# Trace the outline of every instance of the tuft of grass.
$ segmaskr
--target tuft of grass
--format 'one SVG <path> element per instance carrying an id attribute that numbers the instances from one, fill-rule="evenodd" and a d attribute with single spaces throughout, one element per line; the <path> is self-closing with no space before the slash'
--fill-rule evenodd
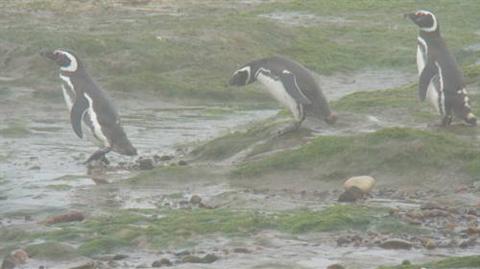
<path id="1" fill-rule="evenodd" d="M 47 242 L 38 244 L 28 245 L 25 249 L 31 258 L 43 259 L 64 260 L 68 260 L 79 256 L 75 248 L 71 246 L 55 242 Z"/>
<path id="2" fill-rule="evenodd" d="M 308 171 L 316 177 L 324 180 L 337 179 L 360 174 L 392 174 L 403 178 L 412 176 L 419 179 L 425 178 L 429 174 L 437 174 L 445 169 L 455 167 L 460 172 L 468 168 L 472 174 L 477 171 L 478 151 L 471 143 L 461 141 L 451 134 L 445 133 L 437 133 L 407 128 L 388 128 L 370 134 L 353 136 L 325 136 L 319 137 L 297 149 L 281 152 L 260 160 L 253 162 L 242 164 L 233 171 L 233 175 L 237 177 L 256 177 L 268 174 L 279 174 L 289 171 Z"/>

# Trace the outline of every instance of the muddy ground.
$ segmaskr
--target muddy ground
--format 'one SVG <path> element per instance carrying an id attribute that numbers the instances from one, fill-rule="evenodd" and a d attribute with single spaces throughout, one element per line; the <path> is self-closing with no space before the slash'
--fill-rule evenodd
<path id="1" fill-rule="evenodd" d="M 478 130 L 456 121 L 452 127 L 442 129 L 434 126 L 438 119 L 433 110 L 416 100 L 416 79 L 414 61 L 415 32 L 407 22 L 396 16 L 384 26 L 380 21 L 393 17 L 385 13 L 397 8 L 402 13 L 419 7 L 418 3 L 408 1 L 388 4 L 381 2 L 265 1 L 145 1 L 42 1 L 2 2 L 0 53 L 0 256 L 7 258 L 15 249 L 24 249 L 29 257 L 19 268 L 145 268 L 172 266 L 176 268 L 323 268 L 335 264 L 350 268 L 421 268 L 480 268 L 478 237 L 480 233 L 480 144 Z M 82 163 L 96 147 L 90 143 L 77 139 L 71 129 L 60 92 L 56 68 L 37 56 L 40 48 L 53 47 L 72 47 L 85 58 L 93 75 L 111 94 L 120 111 L 127 133 L 139 151 L 139 157 L 129 158 L 110 153 L 110 165 L 88 169 Z M 280 137 L 276 132 L 291 122 L 289 114 L 268 98 L 259 85 L 246 88 L 229 88 L 224 85 L 233 69 L 250 59 L 281 53 L 301 61 L 318 74 L 317 78 L 340 118 L 335 126 L 309 119 L 300 130 Z M 445 26 L 452 49 L 465 71 L 475 112 L 479 114 L 478 98 L 480 75 L 478 44 L 480 37 L 474 30 L 476 21 L 467 16 L 479 10 L 474 0 L 453 4 L 446 1 L 438 11 L 449 23 Z M 355 203 L 339 203 L 343 179 L 364 174 L 375 176 L 377 182 L 372 192 Z M 465 19 L 463 24 L 450 19 L 461 14 Z M 424 4 L 435 9 L 435 0 Z"/>

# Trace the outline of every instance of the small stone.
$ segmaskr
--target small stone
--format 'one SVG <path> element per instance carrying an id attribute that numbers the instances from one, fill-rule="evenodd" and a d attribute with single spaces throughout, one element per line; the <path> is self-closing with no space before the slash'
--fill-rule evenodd
<path id="1" fill-rule="evenodd" d="M 185 166 L 189 164 L 185 161 L 183 159 L 182 161 L 181 159 L 178 163 L 179 166 Z"/>
<path id="2" fill-rule="evenodd" d="M 249 249 L 245 248 L 234 248 L 233 251 L 235 253 L 248 254 L 252 252 Z"/>
<path id="3" fill-rule="evenodd" d="M 433 240 L 429 239 L 425 242 L 425 244 L 424 245 L 426 249 L 431 250 L 436 248 L 437 246 L 435 242 Z"/>
<path id="4" fill-rule="evenodd" d="M 162 259 L 155 261 L 152 263 L 152 267 L 156 267 L 154 268 L 165 266 L 171 266 L 173 265 L 171 261 L 170 260 L 166 258 L 162 258 Z"/>
<path id="5" fill-rule="evenodd" d="M 356 186 L 352 186 L 340 195 L 338 199 L 339 202 L 355 202 L 360 199 L 363 198 L 364 194 L 364 192 L 357 187 Z"/>
<path id="6" fill-rule="evenodd" d="M 144 170 L 149 170 L 154 169 L 154 164 L 153 160 L 148 158 L 149 159 L 141 159 L 137 160 L 138 166 L 139 164 L 139 169 Z"/>
<path id="7" fill-rule="evenodd" d="M 460 241 L 459 246 L 461 248 L 466 248 L 474 246 L 476 243 L 476 238 L 474 237 L 472 238 L 471 238 L 464 240 Z"/>
<path id="8" fill-rule="evenodd" d="M 344 269 L 346 268 L 339 264 L 331 264 L 333 265 L 329 265 L 326 269 Z"/>
<path id="9" fill-rule="evenodd" d="M 379 246 L 382 248 L 387 249 L 411 249 L 413 245 L 414 244 L 410 242 L 405 240 L 399 239 L 388 239 L 380 244 Z"/>
<path id="10" fill-rule="evenodd" d="M 158 158 L 159 161 L 164 161 L 162 162 L 167 161 L 171 160 L 175 157 L 167 155 L 164 155 Z"/>
<path id="11" fill-rule="evenodd" d="M 50 217 L 44 220 L 42 223 L 49 225 L 60 223 L 69 222 L 79 221 L 83 221 L 85 218 L 85 216 L 80 212 L 72 211 L 74 212 L 69 212 L 61 215 L 53 216 Z"/>
<path id="12" fill-rule="evenodd" d="M 202 198 L 201 197 L 197 195 L 193 195 L 190 199 L 190 203 L 196 205 L 200 205 L 202 201 Z"/>
<path id="13" fill-rule="evenodd" d="M 346 180 L 343 185 L 345 190 L 348 190 L 353 187 L 357 187 L 359 189 L 365 194 L 369 193 L 375 184 L 375 180 L 373 177 L 369 176 L 355 176 L 357 177 L 352 177 Z"/>
<path id="14" fill-rule="evenodd" d="M 111 259 L 116 260 L 122 260 L 128 258 L 128 255 L 122 254 L 117 254 Z"/>
<path id="15" fill-rule="evenodd" d="M 176 251 L 175 256 L 186 256 L 191 254 L 191 252 L 187 250 L 183 250 L 181 251 L 177 252 Z"/>
<path id="16" fill-rule="evenodd" d="M 207 264 L 212 263 L 218 260 L 220 258 L 214 254 L 207 254 L 206 256 L 202 257 L 195 256 L 191 255 L 185 256 L 182 260 L 183 263 L 202 263 Z"/>

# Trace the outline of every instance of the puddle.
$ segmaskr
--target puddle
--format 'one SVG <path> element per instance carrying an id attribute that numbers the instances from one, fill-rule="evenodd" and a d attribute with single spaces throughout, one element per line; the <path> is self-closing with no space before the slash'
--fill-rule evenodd
<path id="1" fill-rule="evenodd" d="M 0 159 L 0 177 L 7 180 L 0 185 L 0 195 L 6 199 L 0 203 L 0 214 L 22 210 L 49 210 L 69 207 L 69 199 L 75 190 L 92 187 L 96 184 L 86 174 L 86 169 L 82 162 L 97 149 L 92 143 L 78 139 L 72 132 L 64 104 L 56 101 L 48 101 L 44 105 L 29 99 L 33 90 L 23 89 L 16 92 L 0 103 L 6 111 L 0 124 L 0 130 L 8 126 L 3 126 L 8 122 L 22 121 L 31 134 L 17 138 L 0 136 L 0 156 L 8 156 Z M 120 108 L 122 119 L 127 133 L 142 156 L 174 154 L 176 145 L 206 140 L 241 125 L 245 125 L 255 120 L 260 120 L 274 115 L 277 110 L 239 111 L 230 111 L 222 108 L 202 107 L 177 107 L 161 103 L 155 104 L 135 105 L 119 102 L 122 98 L 115 98 Z M 110 172 L 107 176 L 110 181 L 120 180 L 129 176 L 128 171 Z M 134 159 L 113 153 L 107 156 L 112 162 L 133 161 Z"/>

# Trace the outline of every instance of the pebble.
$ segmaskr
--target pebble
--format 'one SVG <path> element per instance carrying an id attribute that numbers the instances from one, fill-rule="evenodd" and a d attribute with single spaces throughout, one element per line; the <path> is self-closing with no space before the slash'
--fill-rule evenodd
<path id="1" fill-rule="evenodd" d="M 201 197 L 197 195 L 193 195 L 190 199 L 190 203 L 196 205 L 200 205 L 202 201 L 202 198 Z"/>
<path id="2" fill-rule="evenodd" d="M 338 201 L 341 202 L 355 202 L 360 199 L 363 198 L 364 194 L 364 192 L 355 186 L 352 186 L 352 187 L 346 190 L 339 196 Z"/>
<path id="3" fill-rule="evenodd" d="M 53 216 L 49 217 L 42 222 L 43 223 L 47 225 L 50 225 L 58 223 L 70 222 L 79 221 L 83 221 L 85 218 L 84 214 L 80 212 L 74 211 L 73 212 L 69 212 L 61 215 Z"/>
<path id="4" fill-rule="evenodd" d="M 413 245 L 413 243 L 412 242 L 400 239 L 388 239 L 380 244 L 379 246 L 382 248 L 387 249 L 411 249 Z"/>
<path id="5" fill-rule="evenodd" d="M 152 267 L 159 268 L 157 267 L 167 266 L 171 266 L 173 265 L 171 261 L 170 260 L 166 258 L 162 258 L 162 259 L 155 261 L 152 263 Z"/>
<path id="6" fill-rule="evenodd" d="M 214 254 L 207 254 L 206 256 L 202 257 L 195 256 L 191 255 L 185 256 L 182 260 L 183 263 L 202 263 L 207 264 L 212 263 L 218 260 L 220 258 Z"/>
<path id="7" fill-rule="evenodd" d="M 352 177 L 346 180 L 343 185 L 345 190 L 348 190 L 353 187 L 357 187 L 359 189 L 365 194 L 369 193 L 372 189 L 376 182 L 374 178 L 370 176 L 355 176 L 357 177 Z"/>
<path id="8" fill-rule="evenodd" d="M 152 159 L 148 158 L 144 159 L 138 159 L 137 162 L 139 166 L 139 169 L 144 170 L 149 170 L 154 169 L 154 161 Z"/>
<path id="9" fill-rule="evenodd" d="M 128 258 L 128 255 L 122 254 L 117 254 L 111 259 L 116 260 L 122 260 Z"/>

